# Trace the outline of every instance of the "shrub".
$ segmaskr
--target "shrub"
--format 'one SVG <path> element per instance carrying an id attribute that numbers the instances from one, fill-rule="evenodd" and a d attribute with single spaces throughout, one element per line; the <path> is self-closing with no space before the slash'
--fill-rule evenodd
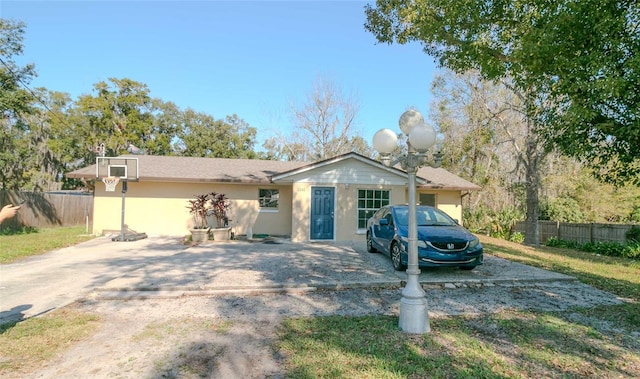
<path id="1" fill-rule="evenodd" d="M 489 228 L 486 224 L 487 214 L 487 208 L 480 206 L 473 209 L 469 207 L 463 207 L 463 220 L 464 224 L 468 229 L 474 233 L 485 234 L 489 234 L 488 232 Z"/>
<path id="2" fill-rule="evenodd" d="M 0 229 L 0 235 L 16 235 L 27 234 L 38 233 L 39 231 L 37 228 L 29 226 L 22 226 L 21 228 L 15 229 L 12 228 Z"/>
<path id="3" fill-rule="evenodd" d="M 640 258 L 640 242 L 634 242 L 623 244 L 615 242 L 590 242 L 582 244 L 572 241 L 560 240 L 556 238 L 550 238 L 545 244 L 550 247 L 566 248 L 578 250 L 600 255 L 615 257 L 620 257 L 633 259 Z"/>
<path id="4" fill-rule="evenodd" d="M 194 227 L 196 229 L 207 229 L 208 227 L 207 217 L 212 214 L 212 210 L 210 205 L 209 194 L 204 194 L 200 195 L 196 195 L 193 200 L 188 200 L 189 204 L 187 207 L 191 215 L 193 215 L 195 224 Z"/>
<path id="5" fill-rule="evenodd" d="M 194 218 L 195 224 L 195 229 L 209 229 L 207 217 L 212 216 L 216 217 L 218 227 L 224 227 L 228 221 L 227 213 L 230 207 L 230 202 L 226 195 L 222 193 L 211 192 L 206 194 L 196 195 L 193 200 L 188 200 L 189 205 L 187 207 Z"/>
<path id="6" fill-rule="evenodd" d="M 635 242 L 640 242 L 640 227 L 633 226 L 631 229 L 626 232 L 625 236 L 628 241 Z"/>
<path id="7" fill-rule="evenodd" d="M 640 258 L 640 241 L 636 242 L 628 243 L 625 247 L 622 252 L 622 256 L 626 258 L 630 258 L 635 259 Z"/>
<path id="8" fill-rule="evenodd" d="M 511 242 L 522 243 L 524 242 L 524 234 L 520 232 L 516 232 L 512 233 L 509 239 Z"/>
<path id="9" fill-rule="evenodd" d="M 505 207 L 492 215 L 491 230 L 490 235 L 494 237 L 505 239 L 509 240 L 511 235 L 512 229 L 516 221 L 522 219 L 523 215 L 522 211 L 514 207 Z"/>
<path id="10" fill-rule="evenodd" d="M 212 214 L 216 217 L 218 227 L 222 227 L 226 226 L 229 220 L 228 219 L 227 213 L 230 207 L 230 202 L 225 194 L 221 193 L 211 192 L 209 196 L 211 203 Z"/>
<path id="11" fill-rule="evenodd" d="M 580 246 L 579 249 L 580 250 L 597 254 L 615 257 L 622 257 L 625 246 L 626 245 L 615 242 L 589 242 L 591 243 L 586 243 Z"/>
<path id="12" fill-rule="evenodd" d="M 542 202 L 540 206 L 540 220 L 548 220 L 566 222 L 580 222 L 584 221 L 584 216 L 580 209 L 580 206 L 575 199 L 568 197 L 560 197 L 558 198 L 550 199 L 545 202 Z"/>
<path id="13" fill-rule="evenodd" d="M 547 239 L 546 246 L 552 247 L 563 248 L 578 249 L 580 246 L 579 242 L 563 240 L 554 237 Z"/>

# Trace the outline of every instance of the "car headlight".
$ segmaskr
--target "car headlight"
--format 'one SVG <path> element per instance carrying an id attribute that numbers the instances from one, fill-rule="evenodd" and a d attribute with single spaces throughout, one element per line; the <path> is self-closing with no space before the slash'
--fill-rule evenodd
<path id="1" fill-rule="evenodd" d="M 468 248 L 469 247 L 471 249 L 477 247 L 479 243 L 479 239 L 477 238 L 474 239 L 469 242 Z"/>
<path id="2" fill-rule="evenodd" d="M 420 240 L 417 241 L 417 246 L 421 248 L 426 248 L 427 246 L 427 245 L 426 241 Z M 408 245 L 409 242 L 408 237 L 400 237 L 400 240 Z"/>

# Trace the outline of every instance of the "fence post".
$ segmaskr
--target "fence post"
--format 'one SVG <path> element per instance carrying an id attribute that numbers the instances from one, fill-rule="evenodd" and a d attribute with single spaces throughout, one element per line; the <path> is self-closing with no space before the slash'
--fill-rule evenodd
<path id="1" fill-rule="evenodd" d="M 594 242 L 593 239 L 593 233 L 594 227 L 594 223 L 590 223 L 590 236 L 589 240 L 592 244 Z"/>

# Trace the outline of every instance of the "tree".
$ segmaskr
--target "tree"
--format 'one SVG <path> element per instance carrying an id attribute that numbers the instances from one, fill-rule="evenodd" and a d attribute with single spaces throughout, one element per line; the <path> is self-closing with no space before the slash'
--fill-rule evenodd
<path id="1" fill-rule="evenodd" d="M 50 91 L 43 88 L 30 90 L 34 97 L 31 114 L 25 117 L 29 155 L 25 158 L 22 176 L 25 180 L 22 189 L 36 191 L 51 191 L 69 187 L 64 185 L 68 182 L 62 174 L 77 167 L 72 163 L 76 159 L 71 153 L 75 150 L 71 147 L 78 142 L 68 134 L 72 130 L 68 117 L 69 108 L 73 104 L 68 94 Z"/>
<path id="2" fill-rule="evenodd" d="M 548 90 L 553 101 L 548 103 L 542 114 L 544 135 L 566 154 L 579 158 L 583 163 L 595 169 L 600 178 L 612 183 L 627 181 L 640 185 L 640 92 L 637 87 L 640 82 L 640 4 L 635 0 L 586 0 L 558 1 L 551 3 L 536 15 L 535 24 L 523 43 L 536 58 L 527 61 L 529 74 Z"/>
<path id="3" fill-rule="evenodd" d="M 511 224 L 523 215 L 518 211 L 524 203 L 521 186 L 529 158 L 522 149 L 526 140 L 526 126 L 517 107 L 517 98 L 504 86 L 483 80 L 474 71 L 459 75 L 447 70 L 435 76 L 432 86 L 434 98 L 430 113 L 431 118 L 445 136 L 445 154 L 443 166 L 463 177 L 482 186 L 481 190 L 465 196 L 465 225 L 475 230 L 497 235 L 507 235 Z M 634 209 L 640 208 L 640 188 L 629 185 L 615 187 L 611 184 L 599 182 L 576 160 L 552 151 L 543 159 L 539 168 L 541 193 L 541 219 L 577 222 L 629 222 L 634 220 Z"/>
<path id="4" fill-rule="evenodd" d="M 552 153 L 545 162 L 543 170 L 542 214 L 547 218 L 560 221 L 569 221 L 569 217 L 560 217 L 556 216 L 559 212 L 549 211 L 551 207 L 555 207 L 559 203 L 563 207 L 570 209 L 567 204 L 571 205 L 573 200 L 579 207 L 579 212 L 573 212 L 583 216 L 582 222 L 597 222 L 601 223 L 620 222 L 634 222 L 634 209 L 640 208 L 640 187 L 632 185 L 615 185 L 599 181 L 591 175 L 590 170 L 581 163 L 572 158 Z M 574 217 L 571 221 L 577 221 Z"/>
<path id="5" fill-rule="evenodd" d="M 447 70 L 434 78 L 432 89 L 435 99 L 431 108 L 431 117 L 445 137 L 445 154 L 443 166 L 469 180 L 482 186 L 482 190 L 467 197 L 467 215 L 473 216 L 471 226 L 492 233 L 494 228 L 490 227 L 493 222 L 490 218 L 500 218 L 505 219 L 507 214 L 516 218 L 509 221 L 514 223 L 522 214 L 516 210 L 522 209 L 523 201 L 521 189 L 526 177 L 527 167 L 536 163 L 542 151 L 531 157 L 525 149 L 527 141 L 531 138 L 520 100 L 507 86 L 483 80 L 476 72 L 471 71 L 464 74 L 457 74 Z"/>
<path id="6" fill-rule="evenodd" d="M 475 72 L 468 72 L 445 80 L 441 77 L 435 81 L 434 89 L 440 90 L 441 102 L 435 111 L 436 117 L 446 108 L 448 116 L 454 113 L 459 120 L 455 132 L 449 133 L 457 145 L 452 147 L 454 154 L 449 154 L 448 162 L 459 162 L 458 167 L 466 166 L 474 181 L 492 189 L 495 202 L 484 203 L 483 207 L 497 213 L 496 207 L 510 199 L 514 200 L 513 196 L 505 196 L 499 188 L 509 182 L 513 189 L 517 189 L 519 183 L 524 183 L 526 207 L 526 217 L 525 242 L 529 244 L 538 244 L 539 193 L 541 186 L 540 169 L 545 157 L 549 152 L 537 133 L 537 125 L 534 117 L 535 109 L 531 109 L 528 95 L 516 90 L 511 82 L 506 79 L 494 82 L 485 81 Z M 445 131 L 456 123 L 440 116 L 441 129 Z M 503 172 L 492 172 L 491 165 Z M 508 145 L 508 151 L 504 151 L 504 144 Z M 500 149 L 502 154 L 498 156 Z"/>
<path id="7" fill-rule="evenodd" d="M 108 82 L 98 82 L 93 87 L 93 94 L 80 95 L 71 111 L 70 119 L 73 128 L 69 133 L 76 142 L 74 148 L 74 156 L 85 165 L 95 162 L 96 146 L 104 145 L 104 156 L 117 156 L 123 154 L 128 154 L 127 148 L 132 144 L 144 150 L 147 142 L 152 139 L 152 135 L 155 118 L 152 100 L 146 85 L 126 78 L 122 79 L 110 78 Z"/>
<path id="8" fill-rule="evenodd" d="M 178 141 L 175 146 L 177 155 L 200 157 L 235 158 L 246 158 L 251 159 L 256 158 L 256 153 L 252 150 L 255 143 L 256 130 L 236 115 L 227 116 L 225 120 L 216 120 L 212 116 L 189 109 L 181 114 L 180 127 L 177 137 Z"/>
<path id="9" fill-rule="evenodd" d="M 14 58 L 23 54 L 23 39 L 25 24 L 4 19 L 0 19 L 0 113 L 1 117 L 0 124 L 0 184 L 2 189 L 20 189 L 26 181 L 22 175 L 25 168 L 26 159 L 29 155 L 28 127 L 25 118 L 33 112 L 32 106 L 33 96 L 25 87 L 36 74 L 34 64 L 19 66 L 14 62 Z"/>
<path id="10" fill-rule="evenodd" d="M 367 20 L 365 26 L 381 43 L 420 41 L 426 52 L 437 59 L 441 65 L 460 72 L 475 68 L 489 81 L 508 77 L 517 90 L 528 98 L 531 119 L 535 124 L 536 132 L 565 152 L 603 170 L 603 177 L 610 180 L 621 179 L 640 183 L 640 92 L 637 84 L 640 79 L 640 8 L 636 0 L 542 0 L 516 1 L 415 0 L 377 0 L 375 8 L 368 4 L 365 9 Z"/>
<path id="11" fill-rule="evenodd" d="M 359 109 L 359 105 L 354 95 L 345 95 L 333 81 L 320 76 L 313 85 L 313 89 L 306 96 L 306 101 L 302 104 L 290 103 L 290 115 L 293 131 L 289 137 L 279 133 L 265 141 L 263 145 L 269 155 L 277 159 L 296 161 L 309 161 L 326 159 L 335 156 L 353 151 L 357 152 L 366 156 L 371 156 L 372 152 L 367 143 L 360 136 L 354 136 L 354 123 Z"/>
<path id="12" fill-rule="evenodd" d="M 503 181 L 513 182 L 522 178 L 522 173 L 517 163 L 518 156 L 512 149 L 523 144 L 523 132 L 520 118 L 510 108 L 515 96 L 503 87 L 481 79 L 476 72 L 471 71 L 464 74 L 457 74 L 447 69 L 436 75 L 432 83 L 432 91 L 434 98 L 430 111 L 430 117 L 445 136 L 444 142 L 446 153 L 443 164 L 446 168 L 465 178 L 483 186 L 496 185 Z M 502 193 L 499 198 L 504 198 Z"/>
<path id="13" fill-rule="evenodd" d="M 463 0 L 377 0 L 375 8 L 368 4 L 365 8 L 367 19 L 365 26 L 381 42 L 394 43 L 420 42 L 427 53 L 435 57 L 441 65 L 460 73 L 474 68 L 487 80 L 500 81 L 511 89 L 520 100 L 529 136 L 524 147 L 530 163 L 526 168 L 527 209 L 525 243 L 538 244 L 539 184 L 538 168 L 546 152 L 541 143 L 567 139 L 565 130 L 574 130 L 565 146 L 575 146 L 585 141 L 585 137 L 601 134 L 594 141 L 608 146 L 603 150 L 625 167 L 616 173 L 640 182 L 639 175 L 628 176 L 639 169 L 636 148 L 629 147 L 635 142 L 639 132 L 637 127 L 631 132 L 618 113 L 637 110 L 637 96 L 616 96 L 617 92 L 628 87 L 627 79 L 637 79 L 638 7 L 634 0 L 601 2 L 576 0 L 471 2 Z M 588 38 L 604 22 L 604 28 L 611 37 L 597 38 L 595 48 L 590 45 L 590 40 L 574 40 L 574 36 Z M 586 75 L 579 70 L 581 66 L 571 60 L 585 53 L 591 71 Z M 591 96 L 571 86 L 574 78 L 584 85 L 587 92 L 594 91 L 599 96 Z M 608 95 L 613 97 L 608 99 L 609 108 L 603 104 L 597 105 L 593 102 Z M 613 58 L 596 52 L 599 48 L 614 51 Z M 606 9 L 604 19 L 593 15 L 594 9 Z M 576 34 L 564 22 L 581 29 Z M 629 119 L 637 124 L 638 112 Z M 598 88 L 603 84 L 609 84 L 605 91 Z M 611 134 L 612 129 L 620 129 L 621 133 Z M 568 128 L 568 121 L 579 126 Z M 542 46 L 541 41 L 550 42 Z M 587 104 L 590 113 L 585 112 Z"/>

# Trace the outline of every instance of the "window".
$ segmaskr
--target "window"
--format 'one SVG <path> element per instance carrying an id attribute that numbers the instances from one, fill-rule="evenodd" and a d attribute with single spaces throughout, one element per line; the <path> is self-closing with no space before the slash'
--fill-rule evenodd
<path id="1" fill-rule="evenodd" d="M 259 204 L 260 208 L 273 209 L 278 209 L 279 189 L 259 189 Z"/>
<path id="2" fill-rule="evenodd" d="M 420 193 L 419 195 L 419 199 L 420 205 L 426 205 L 435 207 L 436 205 L 436 195 L 434 194 L 430 194 Z"/>
<path id="3" fill-rule="evenodd" d="M 366 229 L 367 220 L 380 208 L 389 204 L 390 192 L 389 190 L 362 190 L 358 190 L 358 229 Z"/>

